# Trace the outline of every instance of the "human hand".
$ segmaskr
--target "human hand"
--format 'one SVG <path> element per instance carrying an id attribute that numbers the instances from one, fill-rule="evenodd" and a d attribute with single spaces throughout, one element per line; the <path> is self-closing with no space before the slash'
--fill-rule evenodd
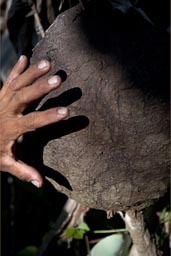
<path id="1" fill-rule="evenodd" d="M 60 76 L 53 76 L 36 81 L 36 79 L 47 73 L 50 69 L 50 64 L 47 60 L 43 60 L 36 64 L 31 66 L 27 69 L 28 62 L 27 57 L 22 55 L 14 67 L 0 91 L 0 170 L 8 172 L 13 175 L 22 180 L 29 182 L 38 187 L 42 187 L 43 179 L 37 170 L 18 159 L 16 159 L 14 150 L 16 141 L 19 137 L 25 133 L 58 121 L 65 119 L 68 115 L 68 109 L 63 107 L 53 108 L 43 111 L 35 111 L 23 116 L 23 112 L 30 103 L 57 88 L 62 82 Z"/>

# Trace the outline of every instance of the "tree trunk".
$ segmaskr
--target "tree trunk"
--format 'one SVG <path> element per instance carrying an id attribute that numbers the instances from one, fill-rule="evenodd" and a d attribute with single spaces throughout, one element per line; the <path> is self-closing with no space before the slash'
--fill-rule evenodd
<path id="1" fill-rule="evenodd" d="M 168 94 L 169 78 L 169 37 L 167 33 L 159 31 L 141 17 L 133 10 L 124 15 L 117 11 L 112 10 L 106 1 L 91 1 L 88 7 L 83 11 L 79 5 L 59 15 L 54 22 L 46 32 L 45 38 L 41 40 L 34 49 L 31 62 L 34 63 L 43 58 L 51 60 L 52 67 L 48 75 L 58 73 L 66 80 L 61 87 L 42 99 L 37 108 L 42 110 L 54 106 L 69 106 L 71 116 L 66 120 L 38 130 L 33 134 L 25 135 L 25 142 L 27 153 L 28 162 L 37 167 L 59 191 L 63 192 L 78 202 L 91 207 L 101 209 L 126 210 L 132 207 L 139 210 L 153 202 L 166 192 L 169 182 L 169 127 Z"/>
<path id="2" fill-rule="evenodd" d="M 137 212 L 134 210 L 129 210 L 123 215 L 121 212 L 120 214 L 124 221 L 125 221 L 126 227 L 131 236 L 133 243 L 133 245 L 129 254 L 129 256 L 156 256 L 157 254 L 157 252 L 155 244 L 153 239 L 152 239 L 148 230 L 145 226 L 145 224 L 142 212 Z"/>

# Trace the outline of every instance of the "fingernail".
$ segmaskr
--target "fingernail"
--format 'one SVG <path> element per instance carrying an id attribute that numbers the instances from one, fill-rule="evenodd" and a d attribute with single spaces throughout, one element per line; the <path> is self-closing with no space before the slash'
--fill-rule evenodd
<path id="1" fill-rule="evenodd" d="M 18 62 L 22 62 L 24 58 L 24 54 L 23 56 L 22 54 L 18 60 Z"/>
<path id="2" fill-rule="evenodd" d="M 57 113 L 61 115 L 65 115 L 68 111 L 68 109 L 63 107 L 57 109 Z"/>
<path id="3" fill-rule="evenodd" d="M 48 63 L 47 61 L 43 60 L 39 62 L 38 67 L 39 69 L 43 69 L 43 68 L 47 67 Z"/>
<path id="4" fill-rule="evenodd" d="M 21 137 L 18 137 L 17 141 L 18 143 L 22 143 L 23 141 L 23 135 L 19 136 Z"/>
<path id="5" fill-rule="evenodd" d="M 59 83 L 59 77 L 57 76 L 53 76 L 48 79 L 48 84 L 51 85 L 58 83 Z"/>
<path id="6" fill-rule="evenodd" d="M 31 181 L 31 183 L 35 186 L 39 188 L 41 187 L 41 183 L 39 181 L 35 180 Z"/>

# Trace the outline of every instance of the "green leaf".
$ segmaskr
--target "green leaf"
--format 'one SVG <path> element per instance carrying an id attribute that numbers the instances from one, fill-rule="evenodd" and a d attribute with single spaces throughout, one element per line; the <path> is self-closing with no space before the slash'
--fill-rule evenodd
<path id="1" fill-rule="evenodd" d="M 65 231 L 65 234 L 67 238 L 74 237 L 74 235 L 76 231 L 76 229 L 72 227 L 67 227 Z"/>
<path id="2" fill-rule="evenodd" d="M 84 223 L 81 223 L 78 227 L 78 229 L 83 230 L 88 232 L 89 230 L 90 232 L 90 229 L 87 224 L 83 222 Z"/>
<path id="3" fill-rule="evenodd" d="M 83 239 L 85 232 L 84 230 L 78 230 L 80 229 L 76 230 L 76 231 L 73 237 L 75 239 Z"/>
<path id="4" fill-rule="evenodd" d="M 85 233 L 89 231 L 90 231 L 90 229 L 86 223 L 81 223 L 78 227 L 74 228 L 75 227 L 70 227 L 66 228 L 65 233 L 66 237 L 69 238 L 71 237 L 75 239 L 83 239 Z"/>
<path id="5" fill-rule="evenodd" d="M 161 225 L 162 223 L 171 222 L 171 213 L 169 213 L 166 217 L 166 214 L 162 220 L 160 220 Z"/>
<path id="6" fill-rule="evenodd" d="M 159 219 L 160 223 L 164 221 L 165 214 L 167 209 L 165 208 L 167 207 L 163 208 L 162 212 L 160 214 Z"/>

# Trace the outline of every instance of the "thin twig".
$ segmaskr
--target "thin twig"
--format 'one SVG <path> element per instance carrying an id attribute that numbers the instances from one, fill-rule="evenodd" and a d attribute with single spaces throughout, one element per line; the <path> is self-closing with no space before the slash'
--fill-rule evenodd
<path id="1" fill-rule="evenodd" d="M 110 233 L 114 233 L 125 232 L 128 230 L 126 229 L 113 229 L 111 230 L 94 230 L 93 233 L 98 234 Z"/>
<path id="2" fill-rule="evenodd" d="M 86 234 L 85 237 L 85 241 L 87 250 L 88 256 L 92 256 L 90 254 L 90 249 L 88 236 Z"/>
<path id="3" fill-rule="evenodd" d="M 40 18 L 36 9 L 36 7 L 34 3 L 33 3 L 31 7 L 34 17 L 35 21 L 35 27 L 37 34 L 41 36 L 42 39 L 45 35 L 45 33 L 43 27 L 41 23 Z"/>

